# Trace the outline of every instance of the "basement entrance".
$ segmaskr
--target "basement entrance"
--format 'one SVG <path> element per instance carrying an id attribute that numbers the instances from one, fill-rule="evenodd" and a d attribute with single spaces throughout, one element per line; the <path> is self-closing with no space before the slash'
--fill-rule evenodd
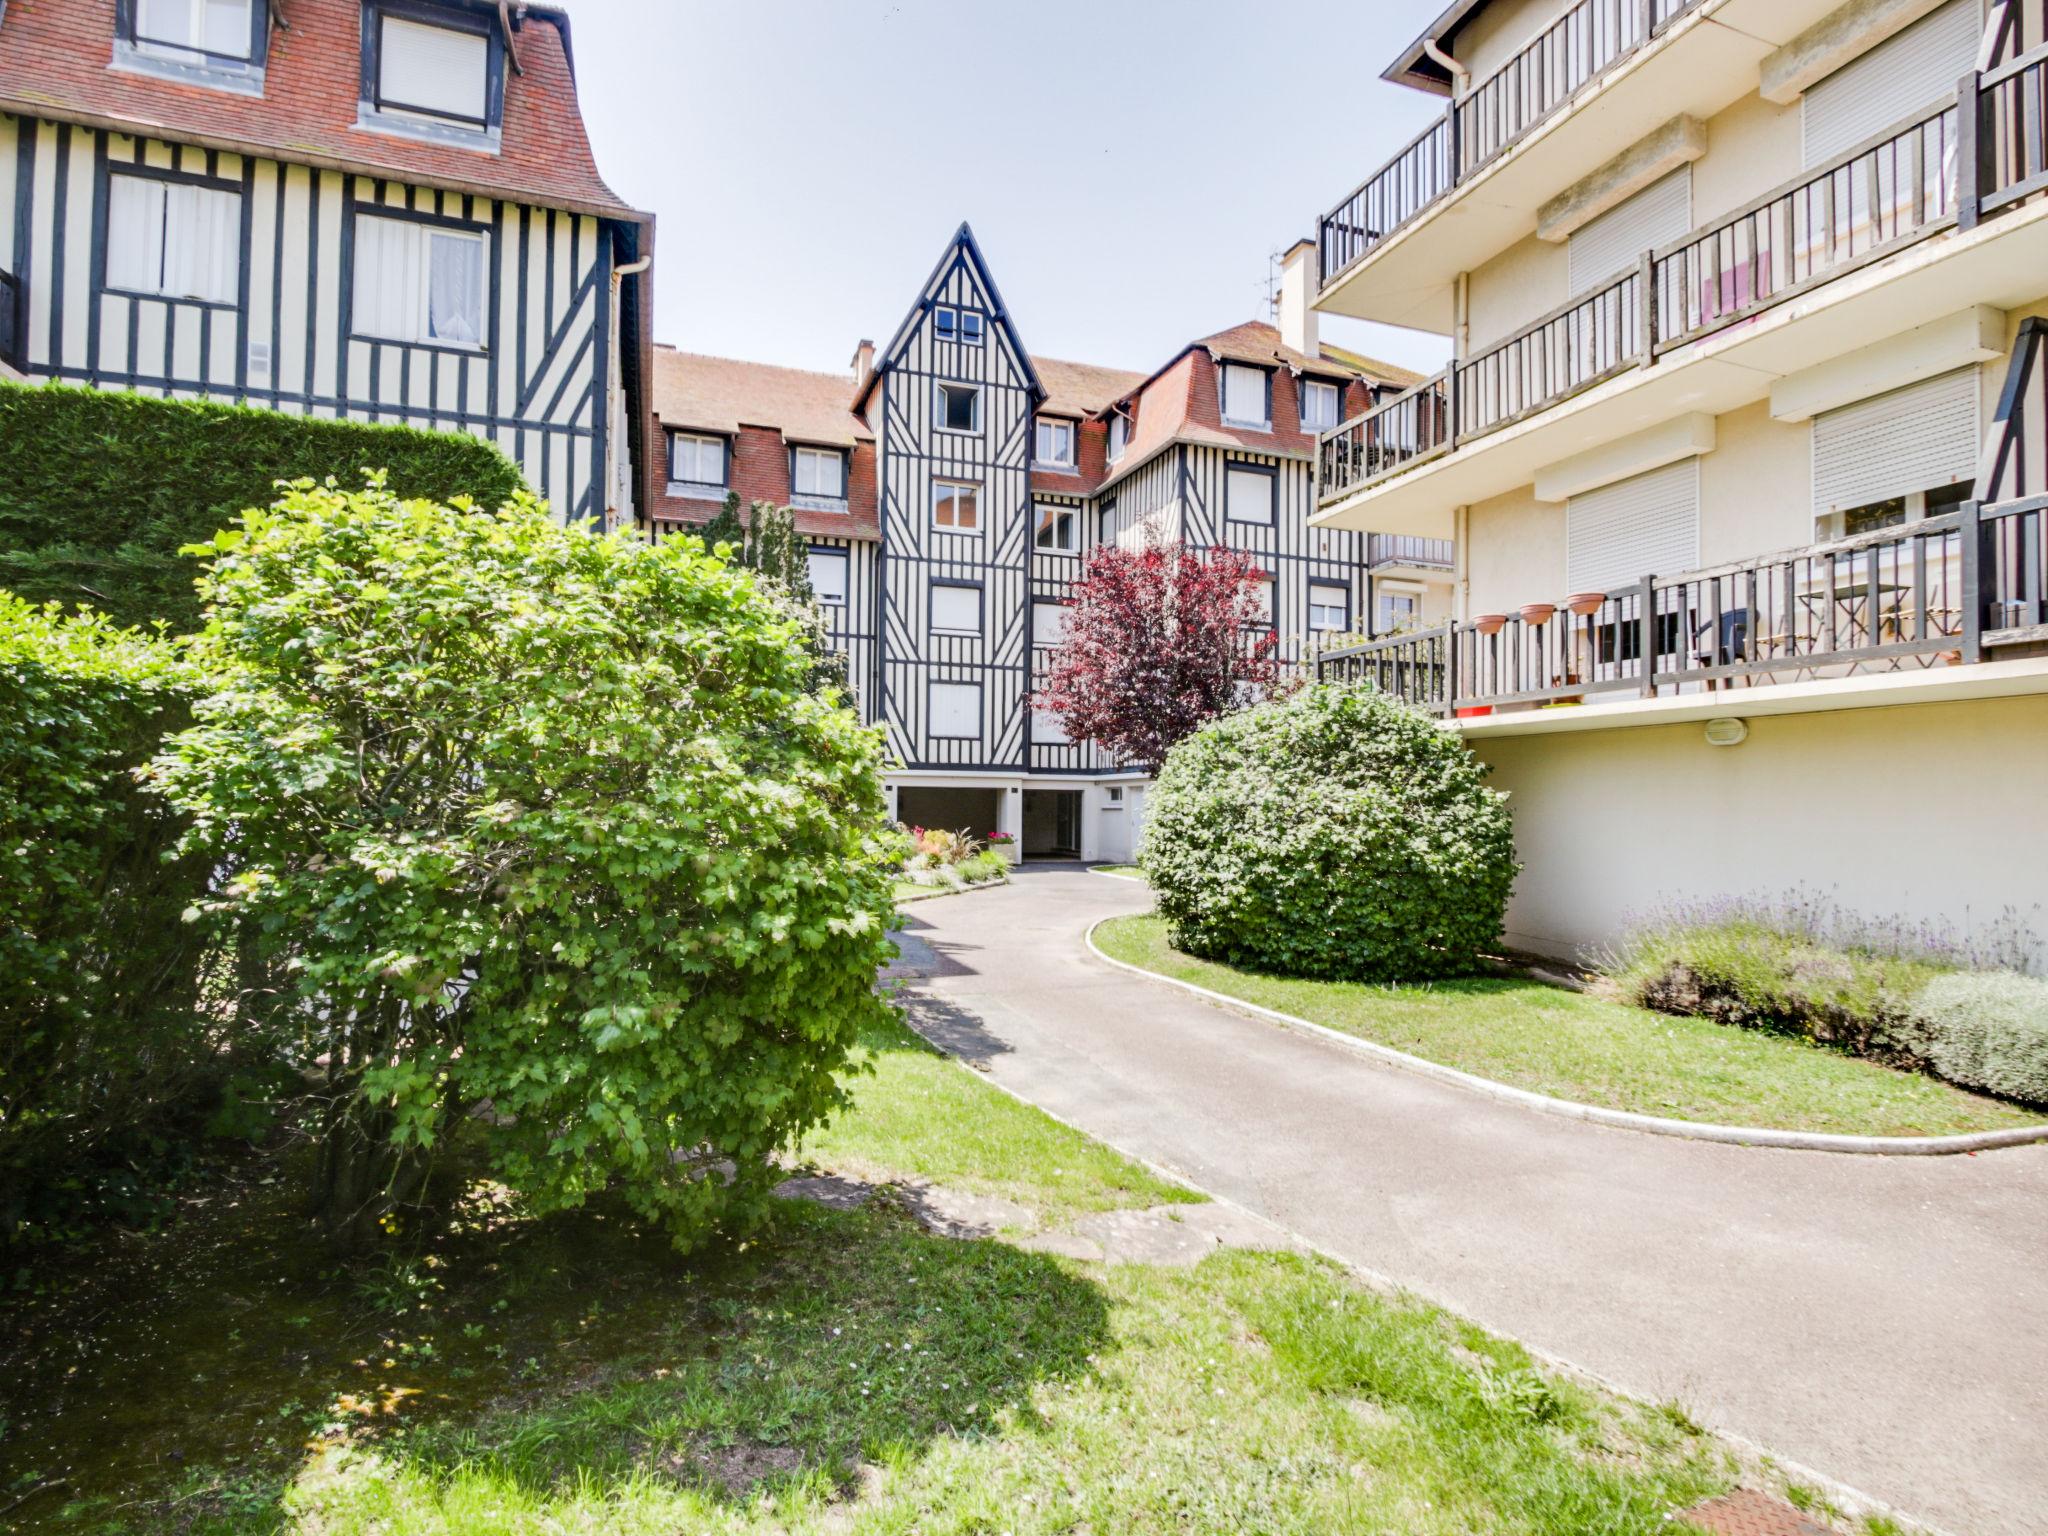
<path id="1" fill-rule="evenodd" d="M 896 795 L 897 819 L 906 826 L 962 832 L 985 844 L 991 832 L 999 829 L 1002 789 L 965 786 L 904 786 L 899 787 Z"/>
<path id="2" fill-rule="evenodd" d="M 1021 845 L 1023 855 L 1028 858 L 1045 857 L 1079 858 L 1080 852 L 1081 816 L 1081 790 L 1040 790 L 1026 789 L 1023 794 L 1022 834 Z"/>

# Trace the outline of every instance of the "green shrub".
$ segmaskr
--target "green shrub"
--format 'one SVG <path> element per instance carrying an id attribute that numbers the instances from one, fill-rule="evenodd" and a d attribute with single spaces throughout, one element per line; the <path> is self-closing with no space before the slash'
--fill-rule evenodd
<path id="1" fill-rule="evenodd" d="M 97 1181 L 169 1135 L 169 1123 L 194 1114 L 221 1062 L 220 1021 L 201 1016 L 197 994 L 205 931 L 182 916 L 203 893 L 208 866 L 204 859 L 165 860 L 180 831 L 167 806 L 138 789 L 132 773 L 156 749 L 163 730 L 183 720 L 194 679 L 167 643 L 88 614 L 71 617 L 0 593 L 0 1241 L 90 1213 Z"/>
<path id="2" fill-rule="evenodd" d="M 221 536 L 203 584 L 212 612 L 191 650 L 217 682 L 153 767 L 153 780 L 192 821 L 188 847 L 240 861 L 215 904 L 257 920 L 294 981 L 308 1051 L 327 1061 L 316 1205 L 338 1246 L 360 1246 L 423 1188 L 429 1155 L 456 1133 L 476 1136 L 484 1163 L 539 1211 L 571 1206 L 609 1182 L 684 1245 L 757 1217 L 778 1174 L 769 1157 L 846 1101 L 836 1078 L 861 1032 L 887 1016 L 872 987 L 893 908 L 877 736 L 832 697 L 813 692 L 797 623 L 747 575 L 687 539 L 650 544 L 566 528 L 523 493 L 495 515 L 303 484 Z"/>
<path id="3" fill-rule="evenodd" d="M 518 470 L 495 445 L 472 436 L 297 416 L 279 411 L 67 387 L 0 384 L 0 585 L 36 602 L 90 603 L 124 624 L 163 622 L 175 633 L 190 632 L 201 622 L 194 563 L 178 555 L 183 546 L 209 539 L 244 509 L 270 505 L 278 481 L 334 478 L 346 485 L 359 484 L 365 467 L 383 467 L 396 492 L 445 500 L 465 494 L 484 506 L 498 506 L 524 483 Z"/>
<path id="4" fill-rule="evenodd" d="M 2048 1104 L 2048 980 L 2006 972 L 1945 974 L 1934 978 L 1923 987 L 1895 1034 L 1899 1044 L 1926 1062 L 1934 1074 L 1958 1084 L 2030 1103 Z"/>
<path id="5" fill-rule="evenodd" d="M 1506 797 L 1484 786 L 1486 768 L 1453 736 L 1419 713 L 1370 689 L 1318 684 L 1280 700 L 1210 722 L 1171 750 L 1152 793 L 1141 863 L 1176 946 L 1198 957 L 1290 975 L 1393 982 L 1466 973 L 1499 937 L 1506 899 L 1517 871 Z"/>

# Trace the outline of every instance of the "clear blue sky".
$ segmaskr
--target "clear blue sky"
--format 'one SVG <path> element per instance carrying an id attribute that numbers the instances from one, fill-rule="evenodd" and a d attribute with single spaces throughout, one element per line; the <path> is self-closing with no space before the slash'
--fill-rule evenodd
<path id="1" fill-rule="evenodd" d="M 1378 81 L 1378 71 L 1440 8 L 1440 0 L 1381 0 L 1333 6 L 1191 0 L 569 0 L 582 104 L 604 176 L 624 198 L 658 215 L 656 339 L 693 350 L 837 371 L 864 334 L 885 343 L 954 227 L 971 222 L 1029 348 L 1044 355 L 1150 370 L 1191 339 L 1265 313 L 1267 263 L 1417 131 L 1436 106 L 1432 98 Z M 1325 318 L 1325 339 L 1432 370 L 1446 353 L 1440 339 Z"/>

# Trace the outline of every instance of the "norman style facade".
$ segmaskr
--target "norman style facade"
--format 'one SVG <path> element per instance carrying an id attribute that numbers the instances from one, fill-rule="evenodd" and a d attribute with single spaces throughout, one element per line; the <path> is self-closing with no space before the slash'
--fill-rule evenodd
<path id="1" fill-rule="evenodd" d="M 2048 820 L 2033 765 L 2048 751 L 2048 571 L 2043 542 L 2043 315 L 2048 313 L 2048 59 L 2041 6 L 1948 0 L 1458 0 L 1387 69 L 1387 80 L 1447 98 L 1440 118 L 1318 222 L 1318 309 L 1436 331 L 1452 343 L 1447 369 L 1320 435 L 1317 527 L 1455 539 L 1454 619 L 1412 635 L 1355 648 L 1329 669 L 1373 677 L 1452 721 L 1514 794 L 1525 870 L 1509 915 L 1513 939 L 1562 951 L 1612 938 L 1634 912 L 1668 899 L 1830 887 L 1865 913 L 1980 921 L 2048 899 L 2038 859 Z"/>
<path id="2" fill-rule="evenodd" d="M 1419 621 L 1448 600 L 1449 551 L 1437 540 L 1384 541 L 1311 526 L 1313 433 L 1369 406 L 1382 387 L 1410 382 L 1399 370 L 1319 346 L 1308 300 L 1309 243 L 1291 254 L 1276 325 L 1250 322 L 1190 344 L 1150 375 L 1032 356 L 969 228 L 960 228 L 884 348 L 861 342 L 850 375 L 832 376 L 656 349 L 654 409 L 668 444 L 668 482 L 648 507 L 655 536 L 713 516 L 729 491 L 792 506 L 812 551 L 812 583 L 843 647 L 864 716 L 883 725 L 897 769 L 889 780 L 895 814 L 912 823 L 1016 833 L 1023 853 L 1126 859 L 1135 845 L 1146 780 L 1065 735 L 1028 701 L 1087 555 L 1101 541 L 1172 540 L 1255 551 L 1270 576 L 1268 610 L 1289 660 L 1341 633 Z"/>
<path id="3" fill-rule="evenodd" d="M 578 110 L 568 18 L 557 6 L 464 0 L 43 0 L 0 7 L 0 367 L 25 377 L 472 433 L 497 442 L 565 519 L 631 527 L 645 490 L 635 470 L 648 418 L 650 218 L 621 203 L 598 175 Z"/>

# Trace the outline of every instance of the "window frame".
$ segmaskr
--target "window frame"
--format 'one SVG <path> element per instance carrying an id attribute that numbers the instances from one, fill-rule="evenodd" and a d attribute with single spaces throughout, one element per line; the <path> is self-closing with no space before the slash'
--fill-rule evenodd
<path id="1" fill-rule="evenodd" d="M 929 527 L 935 532 L 965 536 L 978 537 L 983 529 L 979 515 L 980 498 L 984 489 L 982 482 L 951 476 L 933 476 L 930 483 Z M 965 490 L 973 493 L 975 511 L 973 523 L 965 528 L 957 522 L 941 523 L 938 516 L 941 489 Z M 958 496 L 953 499 L 957 508 Z"/>
<path id="2" fill-rule="evenodd" d="M 1226 458 L 1223 467 L 1223 489 L 1225 521 L 1253 527 L 1273 527 L 1277 525 L 1278 472 L 1277 466 L 1243 459 Z M 1241 517 L 1235 511 L 1230 489 L 1233 475 L 1240 473 L 1255 474 L 1267 480 L 1266 516 L 1262 518 Z"/>
<path id="3" fill-rule="evenodd" d="M 730 488 L 732 458 L 731 443 L 721 434 L 693 429 L 668 428 L 667 479 L 670 485 L 714 487 L 722 491 Z M 720 479 L 713 481 L 689 478 L 677 475 L 676 447 L 684 440 L 714 444 L 719 449 L 720 465 Z"/>
<path id="4" fill-rule="evenodd" d="M 1031 605 L 1031 645 L 1033 649 L 1052 649 L 1065 640 L 1063 621 L 1061 635 L 1056 639 L 1046 639 L 1039 623 L 1040 611 L 1046 609 L 1056 610 L 1062 613 L 1071 613 L 1072 604 L 1055 598 L 1033 597 Z"/>
<path id="5" fill-rule="evenodd" d="M 1269 570 L 1262 573 L 1260 583 L 1264 596 L 1264 613 L 1245 627 L 1251 632 L 1265 634 L 1277 632 L 1279 621 L 1279 586 L 1277 573 Z"/>
<path id="6" fill-rule="evenodd" d="M 927 681 L 926 712 L 926 736 L 928 740 L 981 741 L 985 713 L 985 697 L 982 683 L 974 680 L 943 678 L 932 678 Z M 938 731 L 934 691 L 940 687 L 970 689 L 974 694 L 974 729 L 968 734 Z"/>
<path id="7" fill-rule="evenodd" d="M 849 455 L 845 449 L 825 445 L 805 443 L 789 443 L 788 448 L 788 474 L 791 505 L 801 509 L 843 513 L 848 510 L 850 475 Z M 798 467 L 805 455 L 831 459 L 837 464 L 839 492 L 835 495 L 798 489 Z"/>
<path id="8" fill-rule="evenodd" d="M 1072 472 L 1078 469 L 1078 444 L 1079 422 L 1073 418 L 1041 413 L 1034 418 L 1033 443 L 1033 466 L 1042 469 Z M 1067 456 L 1063 458 L 1049 458 L 1039 455 L 1040 433 L 1048 428 L 1064 431 L 1067 441 Z"/>
<path id="9" fill-rule="evenodd" d="M 243 55 L 218 53 L 203 46 L 177 43 L 143 36 L 140 29 L 141 0 L 115 0 L 116 64 L 162 66 L 179 77 L 207 83 L 260 91 L 267 59 L 271 17 L 268 0 L 248 0 L 249 28 L 248 52 Z M 196 10 L 204 0 L 189 0 Z"/>
<path id="10" fill-rule="evenodd" d="M 1342 423 L 1344 386 L 1334 381 L 1302 374 L 1299 379 L 1299 427 L 1305 433 L 1314 434 L 1333 429 Z M 1328 389 L 1333 397 L 1334 407 L 1329 425 L 1310 425 L 1307 419 L 1307 404 L 1313 390 Z"/>
<path id="11" fill-rule="evenodd" d="M 1347 583 L 1334 579 L 1311 577 L 1307 585 L 1307 628 L 1311 634 L 1344 634 L 1350 631 L 1352 620 L 1352 592 Z M 1318 603 L 1317 595 L 1318 591 L 1339 593 L 1340 622 L 1336 626 L 1317 625 L 1316 616 L 1319 607 L 1328 608 L 1328 603 Z"/>
<path id="12" fill-rule="evenodd" d="M 933 380 L 933 430 L 959 436 L 980 436 L 983 431 L 983 385 L 972 381 L 945 379 Z M 965 428 L 948 425 L 947 414 L 948 391 L 964 391 L 970 392 L 973 403 L 973 425 Z"/>
<path id="13" fill-rule="evenodd" d="M 1373 635 L 1396 633 L 1398 624 L 1404 619 L 1411 621 L 1420 618 L 1423 593 L 1419 590 L 1404 586 L 1394 586 L 1375 582 L 1373 594 Z M 1406 612 L 1389 622 L 1382 622 L 1382 607 L 1390 599 L 1399 599 L 1407 604 Z"/>
<path id="14" fill-rule="evenodd" d="M 979 580 L 940 576 L 929 578 L 927 596 L 927 633 L 928 637 L 983 638 L 986 633 L 986 604 L 983 583 Z M 941 589 L 968 590 L 973 592 L 975 600 L 975 622 L 971 628 L 940 626 L 937 621 L 937 605 L 933 595 Z"/>
<path id="15" fill-rule="evenodd" d="M 836 546 L 811 544 L 806 549 L 806 575 L 811 581 L 813 598 L 822 608 L 848 609 L 851 605 L 851 566 L 850 551 Z M 839 598 L 835 601 L 819 596 L 815 580 L 811 575 L 811 564 L 818 559 L 836 560 L 840 564 L 842 578 Z"/>
<path id="16" fill-rule="evenodd" d="M 1134 417 L 1119 408 L 1111 411 L 1107 438 L 1106 461 L 1111 464 L 1118 462 L 1128 450 L 1131 433 L 1134 423 Z"/>
<path id="17" fill-rule="evenodd" d="M 1033 500 L 1032 504 L 1034 515 L 1032 548 L 1035 552 L 1049 554 L 1074 554 L 1079 552 L 1081 539 L 1080 519 L 1081 507 L 1071 504 Z M 1044 530 L 1044 515 L 1049 511 L 1056 518 L 1055 527 L 1059 526 L 1058 520 L 1063 518 L 1067 536 L 1064 541 L 1054 544 L 1046 544 L 1040 536 Z"/>
<path id="18" fill-rule="evenodd" d="M 1106 531 L 1108 525 L 1115 518 L 1118 506 L 1118 498 L 1113 495 L 1099 501 L 1097 509 L 1097 542 L 1102 545 L 1114 542 L 1113 536 Z"/>
<path id="19" fill-rule="evenodd" d="M 461 11 L 416 0 L 364 0 L 362 14 L 358 114 L 374 126 L 460 142 L 492 139 L 502 129 L 505 94 L 505 42 L 495 16 Z M 382 93 L 382 21 L 386 16 L 420 25 L 481 35 L 485 43 L 485 82 L 484 115 L 481 120 L 432 108 L 386 100 Z"/>
<path id="20" fill-rule="evenodd" d="M 492 227 L 488 224 L 415 209 L 393 207 L 352 198 L 345 227 L 344 284 L 347 295 L 349 340 L 375 344 L 408 346 L 448 352 L 462 356 L 491 356 L 497 319 L 495 256 Z M 474 344 L 422 335 L 416 340 L 380 335 L 358 329 L 355 299 L 355 256 L 360 219 L 369 217 L 426 225 L 428 229 L 475 238 L 481 243 L 484 287 L 480 303 L 481 336 Z M 431 324 L 431 269 L 429 265 L 425 290 L 420 297 Z"/>
<path id="21" fill-rule="evenodd" d="M 161 167 L 107 162 L 99 179 L 96 216 L 101 233 L 94 274 L 98 292 L 130 299 L 199 306 L 207 309 L 240 313 L 246 305 L 251 219 L 250 201 L 239 182 Z M 234 196 L 237 201 L 237 221 L 235 298 L 223 300 L 131 288 L 113 283 L 110 278 L 112 255 L 110 226 L 114 179 L 119 176 L 182 185 Z M 166 258 L 169 246 L 167 226 L 162 247 Z"/>
<path id="22" fill-rule="evenodd" d="M 1272 422 L 1273 370 L 1254 364 L 1228 359 L 1218 363 L 1217 377 L 1219 421 L 1226 426 L 1270 431 Z M 1260 375 L 1262 384 L 1263 416 L 1257 420 L 1234 417 L 1229 414 L 1228 405 L 1230 392 L 1229 381 L 1232 369 Z"/>

